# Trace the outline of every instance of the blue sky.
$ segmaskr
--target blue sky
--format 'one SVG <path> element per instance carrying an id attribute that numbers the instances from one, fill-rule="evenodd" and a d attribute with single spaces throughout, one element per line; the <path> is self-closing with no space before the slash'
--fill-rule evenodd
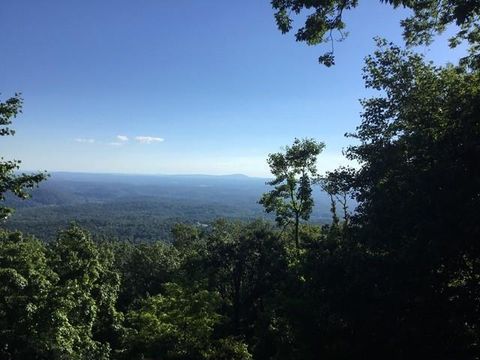
<path id="1" fill-rule="evenodd" d="M 293 34 L 284 36 L 275 27 L 272 10 L 268 0 L 231 1 L 227 0 L 88 0 L 80 1 L 50 0 L 17 0 L 1 2 L 0 43 L 0 97 L 4 100 L 15 92 L 22 92 L 25 102 L 23 112 L 13 123 L 17 133 L 14 137 L 1 139 L 0 152 L 7 159 L 22 159 L 24 169 L 30 170 L 172 174 L 198 173 L 211 174 L 242 173 L 253 176 L 267 176 L 266 155 L 292 142 L 295 137 L 312 137 L 325 142 L 327 146 L 319 161 L 320 170 L 328 170 L 345 163 L 340 151 L 352 140 L 344 138 L 343 133 L 353 131 L 359 122 L 360 107 L 357 99 L 367 96 L 361 77 L 363 58 L 374 49 L 373 37 L 379 35 L 401 44 L 399 21 L 406 13 L 375 1 L 365 1 L 356 10 L 345 14 L 350 37 L 336 46 L 337 65 L 329 69 L 319 66 L 316 60 L 325 48 L 308 46 L 294 42 Z M 459 52 L 448 50 L 444 36 L 429 48 L 419 48 L 429 58 L 440 64 L 457 59 Z"/>

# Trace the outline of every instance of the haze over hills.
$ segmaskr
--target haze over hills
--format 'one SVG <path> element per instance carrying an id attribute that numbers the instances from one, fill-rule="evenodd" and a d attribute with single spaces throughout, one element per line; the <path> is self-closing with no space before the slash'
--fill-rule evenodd
<path id="1" fill-rule="evenodd" d="M 149 241 L 161 239 L 169 240 L 171 225 L 177 222 L 197 223 L 204 224 L 219 218 L 246 220 L 262 217 L 271 218 L 258 203 L 261 194 L 268 190 L 269 186 L 265 184 L 268 179 L 236 174 L 220 176 L 195 174 L 191 175 L 142 175 L 54 172 L 39 188 L 32 191 L 32 199 L 20 200 L 12 197 L 8 198 L 8 204 L 17 209 L 15 213 L 6 223 L 7 228 L 24 231 L 49 240 L 53 239 L 58 231 L 74 221 L 98 235 L 132 241 Z M 328 197 L 317 188 L 314 193 L 315 205 L 311 221 L 318 223 L 328 222 L 330 218 Z"/>

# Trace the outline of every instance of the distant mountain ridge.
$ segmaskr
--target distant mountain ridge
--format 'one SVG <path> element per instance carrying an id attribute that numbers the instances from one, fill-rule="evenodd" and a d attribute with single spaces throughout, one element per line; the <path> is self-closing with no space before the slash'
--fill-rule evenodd
<path id="1" fill-rule="evenodd" d="M 51 178 L 60 178 L 73 180 L 86 179 L 119 178 L 194 178 L 211 178 L 209 179 L 220 178 L 259 179 L 268 180 L 269 178 L 249 176 L 241 173 L 225 174 L 205 174 L 201 173 L 183 174 L 164 174 L 160 173 L 156 174 L 146 174 L 124 173 L 111 173 L 107 172 L 103 173 L 101 172 L 97 173 L 93 172 L 79 172 L 59 171 L 49 172 Z"/>

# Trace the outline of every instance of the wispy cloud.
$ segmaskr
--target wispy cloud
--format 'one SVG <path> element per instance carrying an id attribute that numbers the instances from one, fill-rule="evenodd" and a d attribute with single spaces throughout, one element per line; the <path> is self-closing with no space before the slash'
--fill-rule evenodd
<path id="1" fill-rule="evenodd" d="M 157 142 L 163 142 L 164 140 L 164 139 L 159 137 L 145 136 L 137 136 L 136 135 L 135 140 L 143 144 L 149 144 Z"/>
<path id="2" fill-rule="evenodd" d="M 75 141 L 79 143 L 94 143 L 95 141 L 94 139 L 88 138 L 76 138 Z"/>
<path id="3" fill-rule="evenodd" d="M 159 137 L 149 136 L 137 136 L 132 139 L 142 144 L 146 144 L 159 143 L 164 141 L 164 139 Z M 104 144 L 112 146 L 121 146 L 125 145 L 130 141 L 130 137 L 126 135 L 117 135 L 114 141 L 110 142 L 99 142 L 99 144 Z M 92 138 L 75 138 L 74 141 L 78 143 L 91 144 L 95 143 L 97 141 Z"/>

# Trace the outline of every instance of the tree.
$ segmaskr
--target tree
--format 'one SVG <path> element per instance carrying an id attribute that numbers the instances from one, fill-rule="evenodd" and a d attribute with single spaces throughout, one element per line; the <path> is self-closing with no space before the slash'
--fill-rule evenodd
<path id="1" fill-rule="evenodd" d="M 343 214 L 343 220 L 344 230 L 348 227 L 350 216 L 349 208 L 348 210 L 349 202 L 353 196 L 352 187 L 353 189 L 353 180 L 355 176 L 355 170 L 348 167 L 339 167 L 337 170 L 326 172 L 326 175 L 321 178 L 321 187 L 330 197 L 332 214 L 334 221 L 338 223 L 338 218 L 336 212 L 336 203 L 338 202 L 342 208 Z"/>
<path id="2" fill-rule="evenodd" d="M 19 175 L 15 173 L 19 168 L 20 160 L 5 161 L 2 156 L 0 159 L 0 202 L 5 201 L 5 195 L 9 192 L 23 199 L 30 197 L 26 190 L 36 186 L 47 177 L 46 173 L 27 174 L 23 173 Z M 16 132 L 9 127 L 13 119 L 21 112 L 22 104 L 22 99 L 19 94 L 15 94 L 15 96 L 9 99 L 4 102 L 0 102 L 0 136 L 13 136 Z M 13 209 L 0 205 L 0 219 L 6 219 L 12 214 Z"/>
<path id="3" fill-rule="evenodd" d="M 459 27 L 458 33 L 450 39 L 450 46 L 455 47 L 465 40 L 470 45 L 470 56 L 464 58 L 463 62 L 475 66 L 480 66 L 480 2 L 476 0 L 380 0 L 381 3 L 386 3 L 396 8 L 402 6 L 412 10 L 413 14 L 401 22 L 404 31 L 403 35 L 407 45 L 429 44 L 433 38 L 434 34 L 443 32 L 448 25 L 454 24 Z M 275 17 L 278 28 L 283 33 L 289 32 L 293 27 L 293 15 L 299 15 L 303 10 L 312 11 L 307 16 L 303 27 L 299 28 L 296 34 L 296 41 L 305 42 L 309 45 L 315 45 L 325 42 L 331 43 L 331 50 L 320 56 L 319 62 L 327 66 L 334 66 L 334 42 L 346 39 L 346 25 L 343 20 L 344 12 L 358 6 L 359 0 L 333 0 L 321 1 L 299 0 L 272 0 L 271 3 L 276 12 Z M 339 39 L 334 39 L 337 32 Z"/>
<path id="4" fill-rule="evenodd" d="M 311 214 L 314 203 L 312 196 L 312 185 L 318 177 L 316 164 L 318 155 L 321 153 L 325 146 L 322 142 L 318 142 L 313 139 L 303 139 L 301 140 L 296 138 L 292 146 L 286 146 L 284 153 L 278 153 L 270 154 L 267 160 L 271 171 L 275 178 L 267 183 L 275 188 L 269 192 L 264 194 L 259 202 L 263 205 L 268 213 L 275 212 L 277 222 L 281 227 L 286 227 L 293 223 L 294 227 L 294 236 L 296 247 L 299 248 L 299 228 L 300 220 L 308 220 Z"/>
<path id="5" fill-rule="evenodd" d="M 121 276 L 121 287 L 117 303 L 119 309 L 123 311 L 127 309 L 133 302 L 138 301 L 148 296 L 156 295 L 160 293 L 164 284 L 173 280 L 173 275 L 179 267 L 179 258 L 178 253 L 174 247 L 164 243 L 163 240 L 148 244 L 144 243 L 139 244 L 119 243 L 114 245 L 116 260 L 115 266 Z"/>
<path id="6" fill-rule="evenodd" d="M 49 296 L 57 279 L 56 275 L 48 266 L 47 262 L 45 245 L 36 239 L 24 236 L 19 233 L 9 233 L 0 229 L 0 358 L 8 360 L 13 359 L 25 360 L 30 359 L 37 359 L 46 354 L 49 347 L 49 339 L 42 336 L 48 328 L 43 320 L 48 307 Z"/>
<path id="7" fill-rule="evenodd" d="M 363 108 L 362 121 L 353 135 L 358 144 L 348 148 L 347 157 L 358 162 L 361 167 L 355 173 L 352 184 L 359 205 L 351 221 L 354 240 L 383 263 L 382 278 L 377 278 L 372 293 L 381 294 L 382 301 L 372 317 L 395 324 L 389 336 L 397 340 L 384 353 L 394 353 L 396 348 L 402 351 L 404 357 L 412 358 L 421 355 L 437 358 L 453 353 L 457 359 L 468 359 L 478 352 L 480 295 L 480 249 L 478 241 L 480 237 L 480 168 L 477 163 L 480 158 L 480 71 L 458 66 L 437 67 L 425 62 L 421 56 L 378 39 L 379 50 L 367 58 L 364 77 L 368 87 L 378 91 L 379 95 L 362 101 Z M 389 309 L 397 309 L 393 314 Z"/>
<path id="8" fill-rule="evenodd" d="M 237 339 L 243 339 L 254 358 L 260 359 L 275 358 L 280 351 L 278 344 L 283 333 L 279 325 L 280 317 L 276 312 L 282 302 L 281 296 L 288 274 L 288 254 L 286 243 L 277 230 L 269 222 L 257 221 L 249 223 L 235 222 L 219 219 L 201 232 L 195 232 L 192 238 L 192 231 L 180 231 L 183 239 L 185 234 L 188 241 L 180 241 L 180 251 L 183 258 L 178 280 L 184 288 L 198 288 L 205 289 L 212 293 L 218 293 L 220 297 L 219 310 L 221 317 L 216 333 L 223 338 L 232 336 Z M 230 358 L 227 351 L 222 358 Z"/>
<path id="9" fill-rule="evenodd" d="M 43 320 L 45 324 L 49 324 L 50 330 L 45 332 L 41 335 L 50 339 L 50 349 L 48 358 L 84 359 L 88 358 L 101 359 L 108 359 L 111 348 L 106 338 L 114 337 L 120 318 L 115 308 L 120 282 L 119 276 L 114 269 L 113 255 L 108 248 L 101 248 L 93 242 L 89 233 L 74 225 L 60 233 L 56 241 L 49 245 L 49 265 L 59 278 L 49 296 L 48 311 Z M 109 332 L 109 336 L 104 335 Z"/>
<path id="10" fill-rule="evenodd" d="M 34 238 L 17 233 L 0 232 L 0 358 L 5 359 L 83 359 L 87 358 L 108 359 L 110 346 L 115 344 L 115 339 L 119 334 L 121 315 L 116 311 L 115 306 L 119 283 L 118 275 L 113 271 L 113 255 L 109 249 L 93 243 L 87 234 L 75 226 L 62 233 L 54 244 L 48 245 Z"/>

